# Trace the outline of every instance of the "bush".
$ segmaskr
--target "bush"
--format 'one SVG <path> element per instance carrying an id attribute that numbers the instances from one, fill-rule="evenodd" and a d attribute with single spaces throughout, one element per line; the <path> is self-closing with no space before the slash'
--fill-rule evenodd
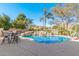
<path id="1" fill-rule="evenodd" d="M 3 25 L 3 29 L 5 30 L 9 30 L 10 26 L 12 25 L 7 23 Z"/>

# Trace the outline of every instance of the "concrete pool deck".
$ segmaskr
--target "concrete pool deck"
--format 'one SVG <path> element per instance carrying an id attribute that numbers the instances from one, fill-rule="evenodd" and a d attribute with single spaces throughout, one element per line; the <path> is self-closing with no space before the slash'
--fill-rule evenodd
<path id="1" fill-rule="evenodd" d="M 72 41 L 66 42 L 59 44 L 42 44 L 36 43 L 32 41 L 24 40 L 20 40 L 22 41 L 17 44 L 11 44 L 11 45 L 4 43 L 6 44 L 0 45 L 0 56 L 79 56 L 79 43 L 78 42 L 74 42 Z"/>

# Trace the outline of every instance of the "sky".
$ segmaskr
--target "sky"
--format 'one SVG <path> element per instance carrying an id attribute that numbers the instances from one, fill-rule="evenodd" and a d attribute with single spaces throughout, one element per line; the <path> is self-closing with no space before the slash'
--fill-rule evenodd
<path id="1" fill-rule="evenodd" d="M 33 22 L 34 24 L 39 26 L 40 24 L 42 27 L 43 23 L 41 22 L 40 21 L 41 16 L 43 16 L 43 9 L 46 8 L 47 8 L 48 11 L 51 11 L 51 7 L 52 8 L 56 6 L 56 3 L 0 3 L 0 15 L 4 14 L 3 13 L 7 15 L 12 19 L 10 20 L 15 20 L 18 15 L 18 14 L 23 13 L 25 14 L 27 18 L 33 19 Z M 50 26 L 48 23 L 47 26 Z"/>

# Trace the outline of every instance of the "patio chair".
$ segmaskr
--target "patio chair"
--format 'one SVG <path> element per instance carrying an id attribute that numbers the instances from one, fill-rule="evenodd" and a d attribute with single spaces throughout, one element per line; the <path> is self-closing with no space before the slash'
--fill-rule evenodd
<path id="1" fill-rule="evenodd" d="M 12 42 L 15 38 L 15 34 L 12 32 L 9 33 L 9 38 L 11 42 L 12 44 Z"/>
<path id="2" fill-rule="evenodd" d="M 7 31 L 3 31 L 4 37 L 4 39 L 3 39 L 1 44 L 5 44 L 4 43 L 7 39 L 9 45 L 11 42 L 10 37 L 9 39 L 10 36 L 8 32 Z"/>
<path id="3" fill-rule="evenodd" d="M 20 32 L 16 32 L 15 34 L 14 32 L 14 38 L 13 36 L 14 40 L 13 38 L 12 43 L 18 43 L 19 39 L 20 41 L 19 35 L 20 37 Z"/>

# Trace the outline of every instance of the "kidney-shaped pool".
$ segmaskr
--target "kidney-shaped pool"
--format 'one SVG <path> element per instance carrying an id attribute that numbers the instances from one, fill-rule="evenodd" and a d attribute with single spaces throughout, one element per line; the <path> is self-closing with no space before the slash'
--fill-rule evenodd
<path id="1" fill-rule="evenodd" d="M 70 38 L 62 36 L 22 36 L 22 38 L 27 39 L 29 38 L 29 41 L 31 39 L 36 42 L 39 43 L 49 43 L 47 44 L 54 43 L 60 43 L 65 42 L 70 40 Z"/>

